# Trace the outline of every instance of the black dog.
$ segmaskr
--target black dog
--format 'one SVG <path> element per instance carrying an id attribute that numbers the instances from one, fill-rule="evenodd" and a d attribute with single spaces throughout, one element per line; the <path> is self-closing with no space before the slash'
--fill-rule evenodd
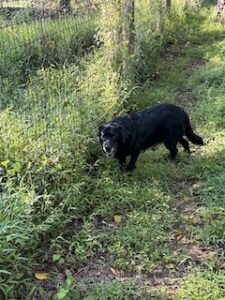
<path id="1" fill-rule="evenodd" d="M 127 167 L 127 170 L 132 170 L 135 168 L 135 164 L 140 152 L 158 143 L 163 143 L 170 152 L 171 159 L 175 158 L 178 151 L 176 147 L 178 142 L 184 147 L 185 151 L 190 153 L 189 144 L 187 140 L 183 137 L 185 136 L 193 143 L 199 145 L 203 145 L 203 140 L 193 132 L 188 115 L 183 109 L 171 104 L 159 104 L 143 111 L 122 116 L 117 117 L 108 123 L 99 128 L 98 137 L 103 149 L 104 153 L 108 156 L 114 155 L 119 161 L 121 165 L 126 164 L 126 157 L 130 155 L 131 159 Z"/>

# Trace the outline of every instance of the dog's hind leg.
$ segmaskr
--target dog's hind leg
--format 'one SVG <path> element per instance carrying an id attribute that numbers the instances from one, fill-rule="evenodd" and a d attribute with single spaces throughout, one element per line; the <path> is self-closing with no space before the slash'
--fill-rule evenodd
<path id="1" fill-rule="evenodd" d="M 135 164 L 137 160 L 140 153 L 141 152 L 137 152 L 131 155 L 131 159 L 127 167 L 127 171 L 131 171 L 131 170 L 135 169 Z"/>
<path id="2" fill-rule="evenodd" d="M 178 151 L 176 147 L 177 142 L 175 142 L 174 138 L 173 140 L 168 138 L 163 141 L 163 142 L 165 146 L 170 152 L 170 159 L 174 160 L 176 156 Z"/>
<path id="3" fill-rule="evenodd" d="M 179 143 L 182 145 L 186 152 L 188 152 L 190 155 L 191 151 L 190 150 L 188 141 L 184 138 L 183 137 L 179 139 Z"/>

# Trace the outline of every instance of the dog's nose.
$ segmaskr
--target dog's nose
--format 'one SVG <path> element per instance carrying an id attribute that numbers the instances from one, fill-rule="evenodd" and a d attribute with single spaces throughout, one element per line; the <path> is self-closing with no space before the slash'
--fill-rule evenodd
<path id="1" fill-rule="evenodd" d="M 106 145 L 105 149 L 107 152 L 111 152 L 110 151 L 111 148 L 107 146 Z"/>

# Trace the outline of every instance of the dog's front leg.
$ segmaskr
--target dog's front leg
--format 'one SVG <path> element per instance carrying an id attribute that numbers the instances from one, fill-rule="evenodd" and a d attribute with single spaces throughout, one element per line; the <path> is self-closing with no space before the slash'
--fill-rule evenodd
<path id="1" fill-rule="evenodd" d="M 126 163 L 126 157 L 123 157 L 119 159 L 120 166 L 122 170 L 123 170 Z"/>
<path id="2" fill-rule="evenodd" d="M 125 163 L 126 165 L 126 156 L 121 154 L 122 155 L 117 155 L 119 154 L 115 155 L 115 159 L 116 157 L 119 161 L 121 169 L 122 171 L 124 168 Z"/>
<path id="3" fill-rule="evenodd" d="M 122 156 L 118 157 L 119 162 L 121 166 L 125 164 L 126 164 L 126 157 L 121 155 Z"/>
<path id="4" fill-rule="evenodd" d="M 130 162 L 129 163 L 127 167 L 127 171 L 130 171 L 134 169 L 135 168 L 135 164 L 138 158 L 140 152 L 135 152 L 137 153 L 133 153 L 131 156 Z"/>

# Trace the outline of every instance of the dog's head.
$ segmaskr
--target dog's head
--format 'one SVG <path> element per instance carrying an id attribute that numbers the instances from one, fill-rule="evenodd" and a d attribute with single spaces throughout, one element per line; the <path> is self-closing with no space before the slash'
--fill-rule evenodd
<path id="1" fill-rule="evenodd" d="M 111 122 L 113 123 L 108 123 L 104 126 L 100 126 L 98 132 L 97 137 L 101 144 L 103 150 L 106 155 L 107 156 L 111 156 L 115 154 L 121 144 L 125 143 L 128 136 L 127 134 L 127 130 L 120 125 L 120 124 L 115 123 Z"/>

